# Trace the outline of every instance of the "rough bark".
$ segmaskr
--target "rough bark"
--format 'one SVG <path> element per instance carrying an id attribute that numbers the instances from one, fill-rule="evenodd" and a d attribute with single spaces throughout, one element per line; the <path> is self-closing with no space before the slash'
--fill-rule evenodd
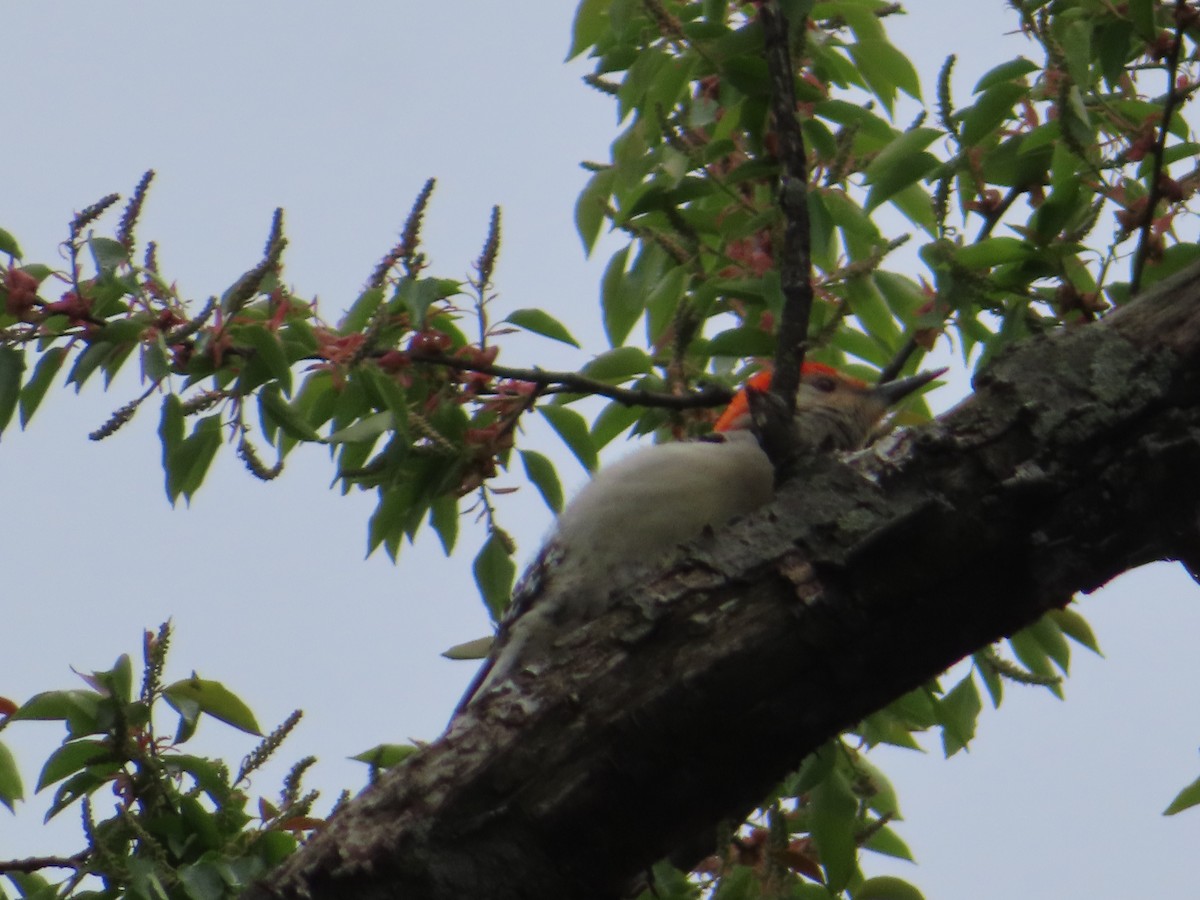
<path id="1" fill-rule="evenodd" d="M 663 574 L 624 597 L 612 612 L 564 640 L 560 658 L 474 705 L 443 737 L 391 771 L 250 895 L 256 897 L 463 898 L 608 898 L 681 841 L 747 811 L 810 752 L 864 716 L 925 682 L 967 654 L 1023 627 L 1047 610 L 1144 562 L 1194 556 L 1200 458 L 1200 271 L 1192 268 L 1102 322 L 1024 341 L 976 380 L 976 394 L 931 426 L 893 436 L 849 462 L 824 461 L 785 487 L 772 507 L 688 548 Z"/>

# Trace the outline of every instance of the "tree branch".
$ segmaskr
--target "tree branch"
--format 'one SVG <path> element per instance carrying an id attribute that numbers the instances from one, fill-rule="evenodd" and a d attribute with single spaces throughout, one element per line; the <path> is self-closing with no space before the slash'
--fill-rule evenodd
<path id="1" fill-rule="evenodd" d="M 977 394 L 928 428 L 893 436 L 847 461 L 824 459 L 784 486 L 772 506 L 684 549 L 658 577 L 623 596 L 606 615 L 559 640 L 557 658 L 488 692 L 437 741 L 413 755 L 340 811 L 326 830 L 246 896 L 253 898 L 613 898 L 646 866 L 726 818 L 739 819 L 810 752 L 886 703 L 923 684 L 963 656 L 1015 632 L 1079 591 L 1091 591 L 1121 572 L 1159 558 L 1197 559 L 1200 446 L 1200 266 L 1165 281 L 1098 324 L 1031 338 L 1015 346 L 976 379 Z"/>
<path id="2" fill-rule="evenodd" d="M 777 344 L 771 390 L 775 403 L 759 407 L 764 416 L 755 415 L 756 425 L 763 448 L 779 472 L 791 462 L 795 449 L 792 422 L 805 352 L 813 299 L 810 224 L 808 212 L 808 167 L 802 132 L 796 115 L 795 70 L 789 39 L 790 26 L 776 0 L 762 4 L 759 12 L 764 34 L 764 49 L 771 82 L 771 112 L 782 170 L 779 187 L 779 203 L 785 219 L 779 266 L 784 303 L 777 333 Z"/>
<path id="3" fill-rule="evenodd" d="M 23 873 L 30 874 L 48 868 L 65 868 L 77 870 L 83 866 L 87 856 L 86 850 L 69 857 L 46 856 L 0 861 L 0 873 Z"/>
<path id="4" fill-rule="evenodd" d="M 1171 122 L 1181 99 L 1177 84 L 1178 73 L 1185 28 L 1183 17 L 1186 11 L 1186 0 L 1176 0 L 1175 7 L 1176 25 L 1166 63 L 1167 91 L 1162 110 L 1162 119 L 1152 152 L 1152 168 L 1149 181 L 1144 217 L 1139 230 L 1138 245 L 1134 255 L 1132 276 L 1130 288 L 1132 297 L 1140 292 L 1145 266 L 1150 255 L 1156 207 L 1162 198 L 1162 180 L 1164 172 L 1164 159 Z"/>
<path id="5" fill-rule="evenodd" d="M 477 372 L 501 378 L 532 383 L 544 389 L 562 387 L 574 392 L 604 396 L 629 406 L 636 405 L 677 410 L 714 407 L 728 403 L 733 395 L 729 389 L 719 385 L 709 385 L 696 392 L 680 395 L 623 388 L 573 372 L 505 367 L 437 353 L 414 352 L 407 354 L 413 362 L 446 366 L 457 370 Z"/>

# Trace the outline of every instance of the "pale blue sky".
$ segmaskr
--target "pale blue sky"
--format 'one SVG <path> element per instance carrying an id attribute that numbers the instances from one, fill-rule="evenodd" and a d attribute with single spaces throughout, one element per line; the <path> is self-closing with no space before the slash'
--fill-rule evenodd
<path id="1" fill-rule="evenodd" d="M 496 277 L 500 309 L 546 306 L 586 341 L 585 354 L 531 339 L 506 345 L 502 362 L 575 367 L 603 348 L 595 305 L 602 258 L 584 262 L 571 219 L 582 159 L 603 159 L 615 131 L 611 104 L 578 82 L 584 66 L 563 66 L 571 4 L 223 2 L 201 4 L 11 4 L 5 9 L 6 83 L 0 225 L 18 235 L 29 259 L 53 261 L 72 212 L 111 191 L 128 192 L 146 167 L 159 170 L 139 233 L 160 242 L 162 268 L 195 298 L 219 292 L 257 260 L 274 207 L 287 209 L 287 277 L 301 294 L 319 294 L 325 315 L 335 318 L 391 243 L 425 177 L 440 179 L 425 227 L 426 248 L 439 275 L 464 276 L 482 241 L 491 204 L 504 208 L 504 246 Z M 359 787 L 363 767 L 344 758 L 380 741 L 435 738 L 473 669 L 438 657 L 440 649 L 487 630 L 469 573 L 470 533 L 459 558 L 444 560 L 434 541 L 422 540 L 394 568 L 383 556 L 362 561 L 371 498 L 328 490 L 332 469 L 321 451 L 297 452 L 279 482 L 261 485 L 227 452 L 190 508 L 169 509 L 163 493 L 153 402 L 115 438 L 93 445 L 85 436 L 138 390 L 128 379 L 107 396 L 91 386 L 80 398 L 53 391 L 28 433 L 7 433 L 0 446 L 6 596 L 0 694 L 21 701 L 37 690 L 76 685 L 70 668 L 105 668 L 122 652 L 138 653 L 141 631 L 172 616 L 177 626 L 170 671 L 181 677 L 195 668 L 242 694 L 269 728 L 297 705 L 308 714 L 282 756 L 320 755 L 313 781 L 331 800 L 342 786 Z M 1014 690 L 1001 714 L 986 713 L 973 751 L 942 763 L 937 754 L 881 753 L 909 819 L 898 828 L 922 862 L 917 869 L 868 859 L 869 871 L 901 870 L 934 899 L 1086 896 L 1104 898 L 1185 893 L 1192 883 L 1200 811 L 1166 821 L 1158 815 L 1177 789 L 1200 772 L 1200 685 L 1191 650 L 1200 622 L 1195 586 L 1176 567 L 1130 575 L 1083 602 L 1109 658 L 1101 662 L 1080 650 L 1064 704 L 1040 690 Z M 964 98 L 980 72 L 1023 50 L 1002 1 L 912 0 L 909 16 L 890 25 L 895 41 L 922 63 L 926 91 L 947 52 L 959 53 L 958 91 Z M 49 833 L 38 826 L 45 799 L 36 797 L 16 818 L 0 811 L 0 857 L 74 850 L 74 813 Z M 521 491 L 501 513 L 528 558 L 550 521 L 533 491 Z M 23 761 L 27 784 L 59 736 L 56 726 L 17 725 L 3 734 Z M 200 750 L 240 758 L 253 744 L 210 722 L 196 739 Z M 532 445 L 556 452 L 566 484 L 578 485 L 583 473 L 536 428 Z M 947 386 L 936 399 L 947 406 L 966 389 Z"/>

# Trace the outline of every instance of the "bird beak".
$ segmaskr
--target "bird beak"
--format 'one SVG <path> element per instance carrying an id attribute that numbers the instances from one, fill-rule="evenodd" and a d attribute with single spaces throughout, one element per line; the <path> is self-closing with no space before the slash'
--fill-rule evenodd
<path id="1" fill-rule="evenodd" d="M 946 372 L 946 367 L 935 370 L 875 385 L 870 388 L 871 395 L 890 407 L 923 387 Z"/>

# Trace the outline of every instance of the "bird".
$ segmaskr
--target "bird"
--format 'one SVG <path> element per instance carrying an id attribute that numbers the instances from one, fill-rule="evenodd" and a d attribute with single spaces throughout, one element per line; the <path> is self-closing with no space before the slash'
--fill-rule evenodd
<path id="1" fill-rule="evenodd" d="M 548 539 L 519 581 L 484 662 L 455 709 L 455 718 L 491 689 L 532 662 L 546 658 L 557 638 L 604 613 L 614 594 L 650 572 L 676 547 L 768 504 L 775 492 L 775 470 L 752 430 L 750 392 L 769 390 L 772 372 L 764 368 L 749 379 L 717 419 L 711 434 L 697 440 L 656 444 L 639 449 L 599 471 L 562 510 Z M 943 373 L 944 369 L 871 385 L 820 362 L 803 362 L 795 415 L 795 436 L 800 454 L 853 451 L 862 447 L 890 408 Z M 483 639 L 449 650 L 480 647 Z"/>

